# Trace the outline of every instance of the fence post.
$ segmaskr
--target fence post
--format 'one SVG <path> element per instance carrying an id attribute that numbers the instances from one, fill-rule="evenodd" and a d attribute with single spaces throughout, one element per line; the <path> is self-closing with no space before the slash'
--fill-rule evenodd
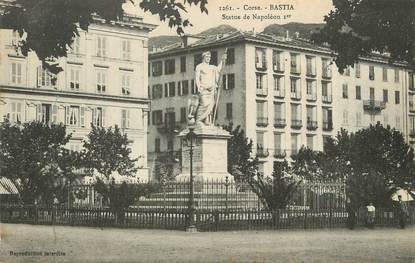
<path id="1" fill-rule="evenodd" d="M 38 207 L 36 203 L 35 202 L 34 209 L 34 214 L 35 212 L 34 219 L 34 224 L 37 224 L 38 222 Z"/>
<path id="2" fill-rule="evenodd" d="M 330 206 L 329 213 L 329 227 L 332 228 L 332 209 Z"/>
<path id="3" fill-rule="evenodd" d="M 225 178 L 225 209 L 227 213 L 228 210 L 228 194 L 229 180 L 227 175 Z"/>
<path id="4" fill-rule="evenodd" d="M 52 225 L 56 224 L 55 223 L 55 219 L 56 221 L 55 216 L 55 211 L 56 213 L 55 205 L 52 205 L 52 212 L 51 210 L 52 214 Z"/>

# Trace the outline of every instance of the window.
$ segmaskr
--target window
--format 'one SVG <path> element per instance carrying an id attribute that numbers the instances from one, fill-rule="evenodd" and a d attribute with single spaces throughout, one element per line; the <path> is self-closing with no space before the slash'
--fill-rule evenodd
<path id="1" fill-rule="evenodd" d="M 11 64 L 10 79 L 12 84 L 22 84 L 22 64 L 18 62 L 12 62 Z"/>
<path id="2" fill-rule="evenodd" d="M 285 120 L 285 104 L 283 103 L 274 103 L 274 116 L 276 124 L 278 122 L 286 121 Z"/>
<path id="3" fill-rule="evenodd" d="M 265 49 L 260 48 L 256 48 L 255 53 L 255 64 L 257 69 L 266 69 L 266 54 Z"/>
<path id="4" fill-rule="evenodd" d="M 175 82 L 169 82 L 168 85 L 168 96 L 170 97 L 174 97 L 175 95 L 175 91 L 176 87 L 175 86 Z"/>
<path id="5" fill-rule="evenodd" d="M 203 58 L 201 53 L 197 53 L 199 54 L 195 54 L 194 57 L 194 69 L 196 69 L 196 66 L 202 62 Z"/>
<path id="6" fill-rule="evenodd" d="M 306 85 L 307 99 L 310 100 L 315 100 L 317 99 L 316 92 L 316 81 L 314 80 L 307 79 L 306 81 Z"/>
<path id="7" fill-rule="evenodd" d="M 399 104 L 400 102 L 400 92 L 399 91 L 395 91 L 395 104 Z"/>
<path id="8" fill-rule="evenodd" d="M 355 87 L 356 89 L 356 98 L 357 100 L 361 100 L 361 86 L 357 86 Z"/>
<path id="9" fill-rule="evenodd" d="M 98 57 L 106 57 L 107 49 L 107 38 L 102 36 L 97 36 L 97 51 L 96 53 Z"/>
<path id="10" fill-rule="evenodd" d="M 284 67 L 283 54 L 281 51 L 273 50 L 273 70 L 276 72 L 282 72 L 284 71 Z"/>
<path id="11" fill-rule="evenodd" d="M 96 74 L 96 84 L 97 92 L 100 93 L 105 93 L 106 91 L 106 72 L 102 71 L 97 71 Z"/>
<path id="12" fill-rule="evenodd" d="M 80 36 L 79 38 L 78 36 L 73 38 L 73 42 L 71 46 L 71 53 L 75 54 L 79 54 L 80 52 Z"/>
<path id="13" fill-rule="evenodd" d="M 355 65 L 355 76 L 356 78 L 360 78 L 361 73 L 360 72 L 360 65 L 361 64 L 357 63 Z"/>
<path id="14" fill-rule="evenodd" d="M 369 67 L 369 78 L 370 80 L 374 80 L 375 79 L 375 75 L 374 66 L 372 65 L 370 66 Z"/>
<path id="15" fill-rule="evenodd" d="M 69 73 L 70 74 L 69 81 L 69 88 L 72 90 L 79 90 L 80 88 L 80 79 L 81 69 L 77 67 L 71 67 Z"/>
<path id="16" fill-rule="evenodd" d="M 187 80 L 183 80 L 181 85 L 182 87 L 182 95 L 186 95 L 189 94 L 189 81 Z"/>
<path id="17" fill-rule="evenodd" d="M 128 40 L 122 40 L 122 59 L 125 60 L 130 60 L 131 58 L 131 54 L 130 41 Z"/>
<path id="18" fill-rule="evenodd" d="M 301 90 L 299 86 L 300 80 L 296 78 L 290 78 L 290 84 L 291 98 L 298 99 L 302 98 L 301 97 Z"/>
<path id="19" fill-rule="evenodd" d="M 257 149 L 263 149 L 264 147 L 264 132 L 257 132 L 256 135 Z"/>
<path id="20" fill-rule="evenodd" d="M 152 115 L 153 125 L 158 125 L 163 123 L 163 117 L 162 110 L 156 110 L 152 112 Z"/>
<path id="21" fill-rule="evenodd" d="M 121 78 L 122 78 L 121 85 L 121 90 L 123 95 L 130 95 L 130 77 L 132 77 L 128 74 L 123 74 Z"/>
<path id="22" fill-rule="evenodd" d="M 394 79 L 395 83 L 399 83 L 399 70 L 400 69 L 396 68 L 394 70 Z"/>
<path id="23" fill-rule="evenodd" d="M 386 82 L 388 81 L 388 76 L 387 75 L 388 71 L 387 67 L 383 67 L 382 74 L 383 72 L 382 77 L 383 75 L 383 81 Z"/>
<path id="24" fill-rule="evenodd" d="M 348 112 L 349 111 L 345 110 L 343 112 L 343 125 L 348 125 Z"/>
<path id="25" fill-rule="evenodd" d="M 266 96 L 267 94 L 267 89 L 266 82 L 267 82 L 266 78 L 266 74 L 256 73 L 256 90 L 258 95 L 262 95 Z"/>
<path id="26" fill-rule="evenodd" d="M 322 58 L 322 77 L 325 78 L 330 78 L 332 77 L 331 64 L 330 60 L 326 58 Z"/>
<path id="27" fill-rule="evenodd" d="M 306 74 L 309 76 L 315 76 L 316 74 L 316 68 L 315 61 L 315 57 L 310 56 L 306 56 Z"/>
<path id="28" fill-rule="evenodd" d="M 348 84 L 346 83 L 345 82 L 342 86 L 342 98 L 348 98 Z"/>
<path id="29" fill-rule="evenodd" d="M 357 112 L 356 115 L 356 125 L 357 127 L 361 127 L 362 125 L 362 114 L 361 112 Z"/>
<path id="30" fill-rule="evenodd" d="M 385 90 L 384 88 L 383 93 L 383 102 L 386 103 L 388 102 L 388 90 Z"/>
<path id="31" fill-rule="evenodd" d="M 181 123 L 185 123 L 187 120 L 187 111 L 186 107 L 181 107 L 180 110 L 180 121 Z"/>
<path id="32" fill-rule="evenodd" d="M 122 109 L 121 112 L 121 127 L 122 129 L 126 129 L 130 128 L 130 110 L 126 109 Z"/>
<path id="33" fill-rule="evenodd" d="M 38 78 L 37 81 L 38 87 L 55 87 L 57 78 L 55 74 L 52 74 L 49 70 L 41 68 L 43 67 L 41 66 L 40 65 L 37 69 Z"/>
<path id="34" fill-rule="evenodd" d="M 181 81 L 178 81 L 177 84 L 177 94 L 178 96 L 182 96 L 182 90 Z"/>
<path id="35" fill-rule="evenodd" d="M 291 104 L 291 120 L 294 121 L 301 121 L 301 112 L 300 105 L 296 104 Z"/>
<path id="36" fill-rule="evenodd" d="M 22 116 L 22 104 L 24 103 L 14 101 L 10 103 L 9 113 L 7 115 L 7 119 L 11 122 L 19 123 L 23 121 Z"/>
<path id="37" fill-rule="evenodd" d="M 165 83 L 164 86 L 164 97 L 168 97 L 169 93 L 169 90 L 168 83 Z"/>
<path id="38" fill-rule="evenodd" d="M 284 77 L 282 76 L 278 76 L 274 75 L 274 95 L 278 97 L 284 97 L 285 94 L 283 93 L 285 92 L 284 85 Z"/>
<path id="39" fill-rule="evenodd" d="M 228 119 L 232 119 L 233 118 L 233 114 L 232 103 L 226 103 L 226 117 L 224 118 Z"/>
<path id="40" fill-rule="evenodd" d="M 100 107 L 96 107 L 92 112 L 92 120 L 94 126 L 99 127 L 104 127 L 105 112 L 104 108 Z"/>
<path id="41" fill-rule="evenodd" d="M 19 46 L 20 38 L 19 32 L 15 30 L 12 30 L 11 33 L 11 42 L 10 44 L 15 47 L 18 47 Z"/>
<path id="42" fill-rule="evenodd" d="M 234 89 L 235 85 L 235 76 L 232 72 L 232 74 L 224 74 L 222 80 L 223 84 L 222 82 L 223 87 L 225 90 Z"/>
<path id="43" fill-rule="evenodd" d="M 316 136 L 312 135 L 308 135 L 306 136 L 307 138 L 307 147 L 312 150 L 314 149 L 314 137 Z"/>
<path id="44" fill-rule="evenodd" d="M 282 147 L 282 134 L 280 133 L 275 133 L 274 136 L 274 144 L 275 152 L 279 154 L 282 153 L 283 148 Z"/>
<path id="45" fill-rule="evenodd" d="M 175 72 L 175 59 L 170 59 L 165 61 L 165 74 L 167 75 L 174 74 Z"/>
<path id="46" fill-rule="evenodd" d="M 308 124 L 310 122 L 314 122 L 316 119 L 316 107 L 311 106 L 307 106 L 306 115 L 307 113 L 307 120 Z"/>
<path id="47" fill-rule="evenodd" d="M 69 126 L 83 126 L 85 125 L 84 120 L 84 107 L 76 106 L 71 105 L 66 107 L 66 124 Z"/>
<path id="48" fill-rule="evenodd" d="M 49 104 L 42 104 L 41 107 L 42 115 L 41 122 L 45 123 L 49 123 L 51 120 L 51 105 Z"/>
<path id="49" fill-rule="evenodd" d="M 163 88 L 162 84 L 157 84 L 152 86 L 152 98 L 154 99 L 158 99 L 163 97 Z"/>
<path id="50" fill-rule="evenodd" d="M 152 73 L 153 77 L 159 76 L 162 75 L 162 68 L 163 66 L 162 61 L 157 61 L 152 63 Z"/>
<path id="51" fill-rule="evenodd" d="M 291 73 L 298 74 L 300 73 L 300 63 L 299 58 L 300 58 L 299 54 L 291 53 L 290 52 L 291 62 Z"/>
<path id="52" fill-rule="evenodd" d="M 257 113 L 257 125 L 260 126 L 267 126 L 268 124 L 268 115 L 267 102 L 257 101 L 256 105 Z"/>
<path id="53" fill-rule="evenodd" d="M 167 150 L 169 151 L 173 151 L 174 149 L 174 141 L 173 139 L 169 139 L 167 142 Z"/>
<path id="54" fill-rule="evenodd" d="M 186 72 L 186 56 L 181 56 L 180 59 L 180 72 Z"/>
<path id="55" fill-rule="evenodd" d="M 291 154 L 294 155 L 298 153 L 299 143 L 300 145 L 299 138 L 299 134 L 291 134 Z"/>
<path id="56" fill-rule="evenodd" d="M 344 72 L 345 77 L 346 76 L 350 76 L 350 67 L 347 67 Z"/>
<path id="57" fill-rule="evenodd" d="M 231 65 L 235 64 L 235 49 L 233 48 L 228 48 L 227 51 L 227 56 L 226 65 Z"/>
<path id="58" fill-rule="evenodd" d="M 160 144 L 160 138 L 156 138 L 155 141 L 155 152 L 158 152 L 156 153 L 160 152 L 160 147 L 161 149 Z"/>
<path id="59" fill-rule="evenodd" d="M 332 129 L 333 128 L 332 117 L 332 109 L 330 108 L 324 107 L 322 108 L 323 122 L 323 130 L 327 131 Z"/>

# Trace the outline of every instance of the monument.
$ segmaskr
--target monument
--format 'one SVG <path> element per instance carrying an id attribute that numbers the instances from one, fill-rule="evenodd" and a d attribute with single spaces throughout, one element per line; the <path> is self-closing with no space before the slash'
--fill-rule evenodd
<path id="1" fill-rule="evenodd" d="M 182 173 L 178 176 L 178 180 L 190 178 L 190 172 L 191 168 L 195 180 L 218 179 L 232 178 L 227 171 L 227 141 L 231 136 L 228 132 L 219 127 L 214 125 L 216 117 L 219 97 L 221 78 L 221 71 L 226 59 L 226 52 L 217 66 L 210 64 L 211 53 L 207 51 L 202 54 L 203 59 L 201 64 L 196 65 L 195 80 L 199 93 L 190 99 L 188 119 L 188 127 L 179 133 L 182 143 Z"/>

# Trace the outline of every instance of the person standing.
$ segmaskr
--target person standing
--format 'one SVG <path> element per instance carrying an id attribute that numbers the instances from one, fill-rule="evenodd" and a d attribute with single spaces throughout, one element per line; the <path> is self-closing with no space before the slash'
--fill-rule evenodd
<path id="1" fill-rule="evenodd" d="M 375 219 L 375 215 L 376 209 L 372 202 L 371 201 L 367 207 L 366 206 L 367 210 L 367 224 L 369 228 L 373 228 L 374 227 Z"/>
<path id="2" fill-rule="evenodd" d="M 354 229 L 356 222 L 356 212 L 350 199 L 351 198 L 347 198 L 346 205 L 346 210 L 348 215 L 347 222 L 347 227 L 352 230 Z"/>
<path id="3" fill-rule="evenodd" d="M 406 204 L 402 201 L 402 196 L 400 195 L 398 195 L 397 209 L 399 221 L 399 225 L 401 229 L 404 229 L 405 227 L 405 222 L 407 214 Z"/>

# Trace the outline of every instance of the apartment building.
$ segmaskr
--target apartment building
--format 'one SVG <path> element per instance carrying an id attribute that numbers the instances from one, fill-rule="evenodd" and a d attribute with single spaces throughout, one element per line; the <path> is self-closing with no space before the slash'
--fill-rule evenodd
<path id="1" fill-rule="evenodd" d="M 90 25 L 88 32 L 80 31 L 80 36 L 76 37 L 67 58 L 61 58 L 59 63 L 64 70 L 56 75 L 43 68 L 35 53 L 31 53 L 25 58 L 15 47 L 20 39 L 18 34 L 10 30 L 0 30 L 0 114 L 13 122 L 24 122 L 34 120 L 50 123 L 65 123 L 68 132 L 73 134 L 68 146 L 71 150 L 78 151 L 82 148 L 82 141 L 91 129 L 91 124 L 101 127 L 120 127 L 128 136 L 133 157 L 139 158 L 137 178 L 148 181 L 147 151 L 147 117 L 150 106 L 147 92 L 148 34 L 155 26 L 144 22 L 142 18 L 126 15 L 122 21 L 109 23 L 98 17 L 94 17 L 94 23 Z"/>
<path id="2" fill-rule="evenodd" d="M 180 142 L 176 135 L 186 124 L 187 109 L 189 97 L 197 92 L 194 79 L 194 70 L 197 64 L 201 62 L 202 51 L 210 50 L 212 54 L 211 64 L 216 64 L 226 49 L 228 60 L 223 70 L 223 78 L 221 84 L 217 123 L 223 125 L 231 123 L 235 126 L 240 125 L 254 142 L 254 152 L 260 161 L 260 171 L 268 174 L 272 173 L 273 162 L 296 154 L 303 145 L 316 150 L 323 150 L 324 141 L 329 137 L 335 136 L 341 128 L 354 131 L 378 122 L 401 130 L 410 144 L 415 134 L 415 107 L 409 112 L 407 108 L 412 106 L 415 93 L 412 75 L 403 63 L 388 64 L 387 58 L 379 55 L 361 59 L 357 64 L 340 74 L 333 61 L 330 49 L 326 47 L 313 45 L 305 40 L 284 38 L 249 32 L 238 32 L 201 39 L 189 37 L 183 42 L 149 54 L 149 92 L 152 102 L 148 139 L 149 165 L 154 171 L 158 160 L 174 166 L 180 154 Z M 408 119 L 413 122 L 408 129 Z"/>

